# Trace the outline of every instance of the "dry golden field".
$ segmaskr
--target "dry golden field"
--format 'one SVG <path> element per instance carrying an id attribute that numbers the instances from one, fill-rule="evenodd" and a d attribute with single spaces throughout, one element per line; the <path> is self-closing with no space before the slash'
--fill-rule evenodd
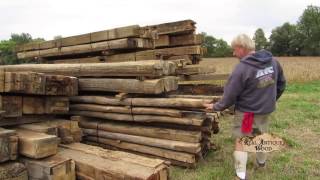
<path id="1" fill-rule="evenodd" d="M 289 82 L 306 82 L 314 80 L 320 80 L 320 57 L 279 57 L 276 59 L 278 59 L 282 66 L 287 80 Z M 224 74 L 225 73 L 230 73 L 238 62 L 239 62 L 238 59 L 234 58 L 204 58 L 202 62 L 199 64 L 206 65 L 211 65 L 216 67 L 216 72 Z"/>

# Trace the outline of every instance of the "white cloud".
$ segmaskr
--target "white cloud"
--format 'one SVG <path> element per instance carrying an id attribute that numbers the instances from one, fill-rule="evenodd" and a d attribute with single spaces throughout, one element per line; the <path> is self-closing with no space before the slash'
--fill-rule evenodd
<path id="1" fill-rule="evenodd" d="M 20 33 L 25 32 L 29 33 L 34 37 L 42 37 L 46 39 L 51 39 L 56 35 L 68 36 L 134 24 L 145 25 L 155 24 L 186 19 L 192 19 L 197 22 L 198 32 L 205 32 L 218 38 L 222 38 L 229 41 L 239 33 L 246 33 L 252 36 L 254 32 L 257 28 L 263 28 L 268 36 L 271 30 L 277 26 L 281 25 L 285 22 L 296 23 L 306 6 L 311 4 L 320 6 L 320 0 L 267 0 L 263 1 L 259 0 L 226 0 L 222 1 L 186 0 L 134 0 L 119 0 L 115 1 L 101 0 L 46 0 L 0 0 L 0 39 L 9 39 L 11 33 Z"/>

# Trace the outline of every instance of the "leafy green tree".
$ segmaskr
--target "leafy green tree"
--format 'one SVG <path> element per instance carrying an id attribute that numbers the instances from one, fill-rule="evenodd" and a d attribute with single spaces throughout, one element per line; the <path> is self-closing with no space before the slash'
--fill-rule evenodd
<path id="1" fill-rule="evenodd" d="M 15 49 L 16 45 L 20 45 L 25 43 L 32 42 L 32 37 L 30 34 L 26 33 L 23 33 L 19 34 L 12 34 L 10 39 L 8 40 L 4 40 L 0 41 L 0 64 L 19 64 L 25 62 L 17 59 Z M 43 40 L 40 38 L 36 39 L 39 40 Z"/>
<path id="2" fill-rule="evenodd" d="M 255 42 L 255 46 L 256 50 L 267 49 L 268 49 L 268 42 L 265 36 L 265 35 L 264 31 L 260 28 L 258 28 L 255 32 L 253 39 Z"/>
<path id="3" fill-rule="evenodd" d="M 12 34 L 11 35 L 11 39 L 9 39 L 13 41 L 18 45 L 30 42 L 32 41 L 32 37 L 31 35 L 27 33 L 23 33 L 19 34 L 14 33 Z"/>
<path id="4" fill-rule="evenodd" d="M 320 7 L 309 5 L 304 11 L 297 24 L 298 28 L 298 30 L 301 36 L 302 42 L 303 47 L 301 53 L 303 55 L 311 55 L 313 56 L 320 55 Z"/>
<path id="5" fill-rule="evenodd" d="M 296 25 L 293 25 L 287 22 L 280 26 L 273 29 L 270 38 L 270 49 L 273 54 L 279 56 L 285 56 L 300 55 L 301 48 L 301 35 L 298 33 Z"/>
<path id="6" fill-rule="evenodd" d="M 204 41 L 203 46 L 207 48 L 207 52 L 205 55 L 205 57 L 227 57 L 232 56 L 232 49 L 227 43 L 227 42 L 222 39 L 217 39 L 212 36 L 208 35 L 207 34 L 203 32 L 204 33 L 200 33 L 203 35 Z"/>

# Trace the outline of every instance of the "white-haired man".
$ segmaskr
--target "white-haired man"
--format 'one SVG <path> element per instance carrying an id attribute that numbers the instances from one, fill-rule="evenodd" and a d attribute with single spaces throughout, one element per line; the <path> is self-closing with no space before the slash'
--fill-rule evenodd
<path id="1" fill-rule="evenodd" d="M 235 117 L 234 121 L 233 134 L 236 138 L 235 143 L 234 160 L 237 179 L 246 179 L 246 165 L 248 156 L 248 152 L 244 152 L 242 145 L 239 141 L 241 137 L 255 135 L 267 132 L 268 128 L 268 117 L 275 109 L 276 100 L 279 98 L 285 89 L 286 83 L 282 68 L 278 61 L 274 58 L 270 52 L 263 50 L 255 51 L 255 44 L 251 38 L 244 34 L 240 34 L 234 38 L 231 45 L 233 49 L 233 55 L 240 59 L 240 63 L 235 68 L 231 74 L 224 88 L 224 93 L 221 100 L 214 104 L 203 104 L 208 110 L 221 111 L 235 104 Z M 256 160 L 258 167 L 264 167 L 266 160 L 266 153 L 256 153 Z"/>

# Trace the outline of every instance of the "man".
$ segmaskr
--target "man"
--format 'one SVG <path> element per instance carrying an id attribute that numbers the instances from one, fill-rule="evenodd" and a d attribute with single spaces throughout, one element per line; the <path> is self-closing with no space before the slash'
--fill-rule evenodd
<path id="1" fill-rule="evenodd" d="M 214 104 L 203 104 L 208 110 L 221 111 L 235 104 L 235 114 L 233 134 L 236 138 L 234 155 L 236 175 L 238 179 L 246 179 L 246 165 L 248 156 L 247 152 L 244 152 L 242 145 L 239 141 L 241 137 L 255 135 L 267 132 L 268 126 L 268 120 L 269 116 L 275 109 L 276 100 L 280 97 L 284 90 L 286 83 L 282 68 L 277 60 L 273 57 L 271 53 L 265 50 L 255 51 L 255 45 L 251 38 L 244 34 L 240 34 L 234 38 L 231 45 L 233 49 L 233 55 L 240 59 L 240 63 L 235 68 L 231 74 L 224 88 L 224 93 L 221 100 Z M 257 165 L 264 168 L 266 160 L 266 153 L 257 153 L 256 157 Z"/>

